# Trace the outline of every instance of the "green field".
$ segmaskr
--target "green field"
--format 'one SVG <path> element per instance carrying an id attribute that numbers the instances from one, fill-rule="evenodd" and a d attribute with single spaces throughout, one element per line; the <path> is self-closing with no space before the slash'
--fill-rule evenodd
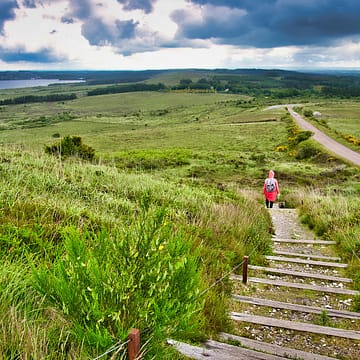
<path id="1" fill-rule="evenodd" d="M 309 110 L 313 112 L 321 112 L 321 117 L 317 119 L 309 119 L 313 124 L 333 138 L 356 151 L 359 151 L 360 127 L 360 103 L 356 100 L 339 100 L 337 101 L 323 101 L 315 104 L 310 103 L 300 107 L 304 111 Z M 346 140 L 349 138 L 353 140 Z"/>
<path id="2" fill-rule="evenodd" d="M 0 99 L 50 92 L 76 92 L 78 98 L 70 101 L 42 102 L 0 106 L 0 281 L 0 353 L 4 358 L 63 359 L 92 359 L 125 339 L 132 327 L 141 328 L 145 358 L 177 359 L 176 355 L 163 345 L 168 337 L 193 342 L 229 329 L 226 306 L 231 290 L 225 274 L 238 266 L 244 255 L 249 255 L 252 264 L 264 264 L 264 255 L 270 253 L 269 215 L 264 207 L 262 186 L 269 169 L 274 169 L 280 184 L 282 196 L 288 206 L 298 208 L 303 221 L 321 238 L 336 240 L 338 253 L 350 264 L 349 275 L 355 280 L 354 287 L 360 290 L 359 238 L 360 234 L 359 169 L 333 157 L 296 127 L 285 108 L 268 110 L 267 106 L 279 104 L 273 99 L 242 94 L 175 91 L 122 93 L 86 97 L 86 91 L 95 86 L 78 85 L 31 89 L 0 91 Z M 352 134 L 359 139 L 360 104 L 356 99 L 312 98 L 307 102 L 302 98 L 281 99 L 282 103 L 301 103 L 302 108 L 322 112 L 328 132 L 337 135 Z M 55 156 L 45 153 L 45 148 L 73 136 L 81 137 L 82 143 L 96 151 L 92 161 L 62 153 Z M 167 82 L 177 83 L 183 74 L 167 74 Z M 157 76 L 153 81 L 166 81 Z M 353 307 L 360 308 L 359 300 Z"/>
<path id="3" fill-rule="evenodd" d="M 346 134 L 352 134 L 359 138 L 360 138 L 360 101 L 340 101 L 333 103 L 325 103 L 324 105 L 320 105 L 319 110 L 323 115 L 324 119 L 329 123 L 330 128 L 341 133 Z"/>

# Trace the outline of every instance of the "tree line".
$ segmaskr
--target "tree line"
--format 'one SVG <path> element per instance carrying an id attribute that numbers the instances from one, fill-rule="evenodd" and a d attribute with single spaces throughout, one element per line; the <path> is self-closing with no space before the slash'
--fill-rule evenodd
<path id="1" fill-rule="evenodd" d="M 12 98 L 0 100 L 0 105 L 11 105 L 24 104 L 38 102 L 51 102 L 62 101 L 73 100 L 77 98 L 76 94 L 72 93 L 70 94 L 60 94 L 38 95 L 28 95 Z"/>
<path id="2" fill-rule="evenodd" d="M 87 93 L 88 96 L 93 96 L 109 94 L 122 93 L 128 92 L 149 91 L 157 91 L 166 89 L 165 85 L 161 83 L 155 84 L 136 83 L 132 84 L 120 85 L 115 85 L 101 88 L 97 88 L 89 91 Z"/>

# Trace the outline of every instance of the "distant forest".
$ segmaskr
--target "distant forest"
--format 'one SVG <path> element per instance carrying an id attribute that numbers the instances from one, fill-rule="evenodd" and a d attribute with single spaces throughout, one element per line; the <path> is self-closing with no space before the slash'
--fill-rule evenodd
<path id="1" fill-rule="evenodd" d="M 12 98 L 8 99 L 0 100 L 0 105 L 11 105 L 22 104 L 40 102 L 50 102 L 63 101 L 77 99 L 76 94 L 70 93 L 72 94 L 53 94 L 41 96 L 33 95 L 19 96 L 21 97 Z"/>
<path id="2" fill-rule="evenodd" d="M 306 96 L 315 96 L 349 98 L 360 96 L 360 72 L 304 72 L 280 70 L 248 69 L 238 69 L 234 70 L 226 69 L 207 70 L 203 69 L 181 69 L 179 70 L 115 71 L 8 71 L 0 72 L 0 80 L 56 79 L 63 80 L 84 80 L 86 85 L 96 86 L 87 92 L 88 96 L 137 91 L 212 91 L 233 93 L 261 97 L 275 98 L 279 99 Z M 63 95 L 38 98 L 30 96 L 12 99 L 5 99 L 0 101 L 0 105 L 5 105 L 41 101 L 61 101 L 73 99 L 77 96 L 73 94 Z M 177 78 L 177 85 L 167 80 Z"/>
<path id="3" fill-rule="evenodd" d="M 6 71 L 0 72 L 0 80 L 19 80 L 42 79 L 76 80 L 84 80 L 88 85 L 107 84 L 135 82 L 140 82 L 149 79 L 158 74 L 164 72 L 160 70 L 147 70 L 145 71 Z"/>

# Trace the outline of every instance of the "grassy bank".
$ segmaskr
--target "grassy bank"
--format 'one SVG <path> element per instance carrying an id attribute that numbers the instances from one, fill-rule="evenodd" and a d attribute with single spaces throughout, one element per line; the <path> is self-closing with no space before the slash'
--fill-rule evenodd
<path id="1" fill-rule="evenodd" d="M 113 167 L 70 161 L 61 163 L 55 158 L 38 153 L 4 148 L 1 153 L 1 193 L 0 197 L 1 217 L 1 255 L 2 263 L 0 271 L 1 303 L 1 330 L 0 353 L 6 358 L 91 358 L 105 351 L 120 340 L 124 340 L 132 326 L 141 329 L 147 357 L 175 358 L 162 349 L 166 338 L 172 337 L 195 340 L 224 328 L 227 322 L 225 302 L 229 289 L 226 281 L 213 284 L 240 261 L 244 255 L 251 253 L 254 261 L 269 250 L 268 219 L 255 201 L 238 195 L 172 183 L 147 174 L 128 174 Z"/>
<path id="2" fill-rule="evenodd" d="M 336 241 L 337 245 L 336 247 L 339 254 L 345 262 L 349 264 L 348 272 L 349 276 L 355 280 L 354 287 L 360 291 L 360 245 L 359 241 L 360 229 L 360 208 L 358 191 L 338 188 L 339 189 L 326 190 L 312 189 L 300 195 L 301 199 L 300 211 L 302 222 L 308 226 L 320 237 L 324 239 Z M 360 299 L 359 298 L 354 306 L 358 311 L 360 308 Z"/>

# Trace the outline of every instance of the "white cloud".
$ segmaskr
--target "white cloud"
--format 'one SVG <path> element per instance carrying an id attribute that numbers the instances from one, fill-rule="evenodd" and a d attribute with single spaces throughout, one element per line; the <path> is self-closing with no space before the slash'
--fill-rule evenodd
<path id="1" fill-rule="evenodd" d="M 26 8 L 28 9 L 21 8 L 16 10 L 16 19 L 11 21 L 6 22 L 4 28 L 5 36 L 2 40 L 9 46 L 24 45 L 26 49 L 32 50 L 52 44 L 54 40 L 51 33 L 54 29 L 58 31 L 61 24 L 57 21 L 57 14 L 64 11 L 63 4 L 57 3 L 51 6 L 46 6 L 39 8 Z"/>
<path id="2" fill-rule="evenodd" d="M 296 45 L 284 46 L 276 45 L 276 39 L 272 42 L 272 46 L 258 48 L 235 43 L 240 37 L 239 29 L 248 30 L 251 38 L 264 29 L 263 24 L 268 23 L 269 18 L 259 16 L 261 9 L 253 6 L 242 10 L 236 1 L 221 1 L 213 0 L 205 5 L 205 1 L 173 0 L 164 0 L 152 1 L 153 11 L 149 12 L 149 8 L 129 10 L 129 5 L 134 4 L 128 1 L 123 4 L 116 0 L 39 0 L 18 2 L 19 8 L 13 7 L 14 16 L 8 17 L 3 22 L 3 35 L 0 34 L 0 70 L 42 68 L 59 69 L 142 69 L 185 68 L 213 68 L 224 67 L 233 68 L 248 67 L 267 68 L 336 67 L 360 68 L 360 47 L 359 36 L 339 37 L 338 41 L 321 45 Z M 253 7 L 256 20 L 261 26 L 257 27 L 249 22 Z M 41 54 L 48 55 L 43 64 L 38 60 Z M 248 22 L 243 24 L 236 23 L 245 17 Z M 276 3 L 293 4 L 283 0 Z M 308 9 L 303 5 L 304 14 Z M 18 56 L 9 56 L 12 52 Z"/>

